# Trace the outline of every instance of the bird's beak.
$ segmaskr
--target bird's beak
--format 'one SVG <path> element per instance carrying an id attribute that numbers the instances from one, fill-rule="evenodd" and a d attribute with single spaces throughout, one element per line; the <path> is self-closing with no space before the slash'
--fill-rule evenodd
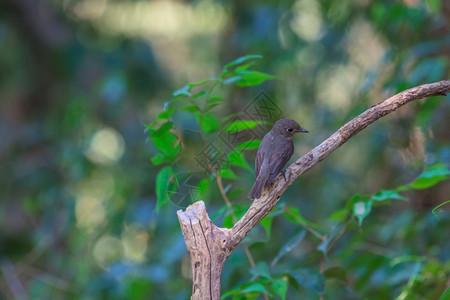
<path id="1" fill-rule="evenodd" d="M 308 130 L 302 128 L 302 129 L 297 132 L 305 133 L 308 133 L 310 131 L 306 131 Z"/>

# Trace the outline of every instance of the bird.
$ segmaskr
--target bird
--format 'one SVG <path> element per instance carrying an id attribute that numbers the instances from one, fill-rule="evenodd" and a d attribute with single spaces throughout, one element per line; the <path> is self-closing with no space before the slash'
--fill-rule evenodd
<path id="1" fill-rule="evenodd" d="M 255 160 L 255 181 L 253 186 L 248 195 L 249 199 L 260 199 L 263 189 L 269 186 L 282 170 L 284 166 L 292 156 L 294 149 L 292 138 L 296 133 L 308 133 L 308 131 L 303 128 L 295 121 L 291 119 L 281 119 L 276 122 L 272 128 L 263 138 L 258 148 Z"/>

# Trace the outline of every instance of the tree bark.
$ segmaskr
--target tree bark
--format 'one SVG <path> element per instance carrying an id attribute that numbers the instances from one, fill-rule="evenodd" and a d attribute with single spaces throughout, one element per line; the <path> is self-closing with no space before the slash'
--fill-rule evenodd
<path id="1" fill-rule="evenodd" d="M 220 281 L 224 263 L 233 250 L 245 237 L 253 227 L 273 209 L 286 189 L 301 175 L 317 164 L 355 135 L 372 123 L 411 101 L 427 97 L 440 95 L 444 96 L 450 92 L 450 79 L 411 88 L 393 96 L 373 106 L 346 124 L 319 145 L 298 159 L 286 169 L 284 176 L 279 175 L 268 189 L 264 190 L 260 199 L 254 201 L 243 217 L 230 229 L 215 226 L 208 215 L 203 201 L 199 201 L 189 206 L 185 211 L 179 210 L 177 213 L 186 245 L 191 257 L 193 277 L 192 299 L 211 299 L 216 300 L 220 299 Z"/>

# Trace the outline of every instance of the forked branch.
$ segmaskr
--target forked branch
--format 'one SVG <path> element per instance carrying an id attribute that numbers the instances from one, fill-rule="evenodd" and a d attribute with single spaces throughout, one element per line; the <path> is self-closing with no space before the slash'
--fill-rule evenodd
<path id="1" fill-rule="evenodd" d="M 301 175 L 317 164 L 355 135 L 372 123 L 402 106 L 414 100 L 450 93 L 450 79 L 411 88 L 387 99 L 373 106 L 352 120 L 347 123 L 322 143 L 297 160 L 286 169 L 285 176 L 278 176 L 269 188 L 263 191 L 262 197 L 254 202 L 242 218 L 230 229 L 216 227 L 209 217 L 203 201 L 196 202 L 188 207 L 185 211 L 179 210 L 177 213 L 188 251 L 191 257 L 193 274 L 193 287 L 191 299 L 220 299 L 220 280 L 223 267 L 226 260 L 233 250 L 245 237 L 253 227 L 273 209 L 286 189 Z"/>

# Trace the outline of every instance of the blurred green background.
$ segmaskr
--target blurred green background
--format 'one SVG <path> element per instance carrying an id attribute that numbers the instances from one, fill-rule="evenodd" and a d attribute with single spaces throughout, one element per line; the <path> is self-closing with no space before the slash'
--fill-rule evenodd
<path id="1" fill-rule="evenodd" d="M 210 113 L 222 117 L 237 113 L 263 92 L 276 102 L 284 117 L 295 119 L 311 133 L 295 137 L 295 159 L 317 145 L 346 122 L 372 105 L 400 91 L 421 84 L 450 78 L 450 2 L 441 0 L 373 1 L 369 0 L 227 1 L 43 0 L 0 0 L 0 299 L 187 299 L 191 291 L 190 264 L 176 215 L 179 206 L 169 202 L 156 212 L 155 178 L 161 167 L 153 165 L 150 159 L 158 152 L 143 130 L 163 109 L 173 92 L 188 83 L 219 75 L 226 63 L 246 54 L 262 54 L 253 67 L 278 77 L 255 87 L 224 86 L 217 92 L 227 101 Z M 439 215 L 433 214 L 432 209 L 450 199 L 450 182 L 446 180 L 430 188 L 401 193 L 410 201 L 393 201 L 391 205 L 374 207 L 361 226 L 344 232 L 325 259 L 316 248 L 321 242 L 309 234 L 285 255 L 271 272 L 282 275 L 284 270 L 306 268 L 319 271 L 318 263 L 346 271 L 345 276 L 328 275 L 324 299 L 438 299 L 450 282 L 450 205 L 443 205 Z M 328 218 L 356 194 L 369 195 L 412 182 L 428 166 L 441 163 L 448 169 L 450 162 L 450 99 L 448 95 L 414 102 L 371 125 L 294 183 L 283 196 L 279 205 L 295 207 L 307 218 L 332 236 L 335 223 Z M 271 262 L 280 250 L 302 227 L 281 217 L 273 217 L 271 237 L 262 237 L 264 229 L 256 227 L 246 242 L 256 262 Z M 251 267 L 240 245 L 225 264 L 222 290 L 226 292 L 261 275 Z M 251 201 L 245 197 L 253 182 L 253 172 L 237 168 L 238 181 L 225 181 L 230 190 L 239 187 L 243 192 L 231 198 L 234 205 L 247 207 Z M 290 284 L 286 299 L 319 299 L 314 287 Z M 217 188 L 212 187 L 204 200 L 211 216 L 224 206 Z M 197 127 L 195 118 L 180 118 L 187 129 Z M 253 166 L 254 151 L 247 151 L 246 160 Z M 195 143 L 194 137 L 179 131 L 185 141 Z"/>

